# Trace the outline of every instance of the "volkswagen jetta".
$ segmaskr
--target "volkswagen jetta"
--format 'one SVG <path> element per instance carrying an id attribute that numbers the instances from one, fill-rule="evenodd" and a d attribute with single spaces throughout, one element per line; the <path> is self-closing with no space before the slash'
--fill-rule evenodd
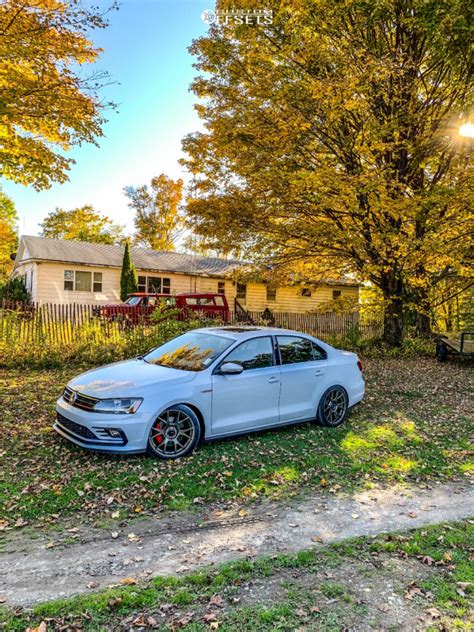
<path id="1" fill-rule="evenodd" d="M 197 329 L 178 336 L 141 357 L 108 365 L 83 373 L 69 382 L 57 403 L 57 418 L 54 427 L 59 434 L 80 446 L 107 452 L 133 453 L 144 452 L 161 459 L 173 459 L 189 454 L 202 439 L 209 440 L 296 423 L 315 420 L 325 426 L 336 427 L 343 423 L 350 408 L 362 400 L 365 388 L 360 361 L 354 353 L 339 350 L 311 336 L 294 331 L 261 327 L 228 326 Z"/>

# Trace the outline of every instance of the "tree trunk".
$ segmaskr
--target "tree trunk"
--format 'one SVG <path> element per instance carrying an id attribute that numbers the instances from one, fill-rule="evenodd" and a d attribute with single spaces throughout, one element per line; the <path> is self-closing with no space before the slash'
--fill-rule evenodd
<path id="1" fill-rule="evenodd" d="M 403 340 L 403 298 L 404 286 L 402 280 L 395 270 L 392 270 L 385 274 L 382 280 L 382 289 L 384 297 L 384 317 L 383 338 L 386 343 L 393 347 L 401 347 Z"/>
<path id="2" fill-rule="evenodd" d="M 392 299 L 387 302 L 384 311 L 383 338 L 386 343 L 393 347 L 401 347 L 403 339 L 403 303 L 401 298 Z"/>

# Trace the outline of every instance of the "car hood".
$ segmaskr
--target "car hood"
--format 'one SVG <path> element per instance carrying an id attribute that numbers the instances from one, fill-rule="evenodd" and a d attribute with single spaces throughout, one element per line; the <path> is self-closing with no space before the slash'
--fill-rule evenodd
<path id="1" fill-rule="evenodd" d="M 68 384 L 69 387 L 79 392 L 99 399 L 119 397 L 136 396 L 143 394 L 143 388 L 151 385 L 162 386 L 172 385 L 191 381 L 196 377 L 196 373 L 147 363 L 140 359 L 135 359 L 104 366 L 84 373 L 71 380 Z"/>

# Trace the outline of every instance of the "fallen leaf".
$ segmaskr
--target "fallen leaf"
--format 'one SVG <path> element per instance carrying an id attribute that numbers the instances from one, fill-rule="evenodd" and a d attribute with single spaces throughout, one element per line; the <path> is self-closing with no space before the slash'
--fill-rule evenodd
<path id="1" fill-rule="evenodd" d="M 126 577 L 120 581 L 120 584 L 125 585 L 133 585 L 137 584 L 137 580 L 135 578 L 131 577 Z"/>
<path id="2" fill-rule="evenodd" d="M 315 542 L 322 543 L 323 541 L 321 537 L 319 536 L 315 536 L 311 537 L 311 539 L 314 543 Z"/>
<path id="3" fill-rule="evenodd" d="M 87 588 L 89 589 L 93 589 L 98 587 L 100 583 L 94 580 L 87 583 Z"/>
<path id="4" fill-rule="evenodd" d="M 223 607 L 224 603 L 223 599 L 220 595 L 216 594 L 211 597 L 209 601 L 208 606 L 214 606 Z"/>
<path id="5" fill-rule="evenodd" d="M 245 517 L 249 515 L 248 511 L 247 511 L 243 508 L 238 511 L 240 517 Z"/>

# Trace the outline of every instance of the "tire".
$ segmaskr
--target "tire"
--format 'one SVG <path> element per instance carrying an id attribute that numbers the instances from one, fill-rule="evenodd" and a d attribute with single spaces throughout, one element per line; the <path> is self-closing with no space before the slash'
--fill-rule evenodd
<path id="1" fill-rule="evenodd" d="M 317 418 L 319 425 L 327 427 L 336 427 L 341 425 L 347 417 L 348 413 L 348 398 L 347 393 L 343 387 L 338 385 L 334 385 L 327 389 L 323 394 L 319 403 L 317 411 Z"/>
<path id="2" fill-rule="evenodd" d="M 150 430 L 147 442 L 147 453 L 152 457 L 163 460 L 174 460 L 189 455 L 194 449 L 200 440 L 201 434 L 201 426 L 198 418 L 192 409 L 185 405 L 181 404 L 177 404 L 170 407 L 161 413 L 154 422 Z"/>
<path id="3" fill-rule="evenodd" d="M 446 362 L 447 360 L 448 354 L 446 345 L 441 341 L 438 341 L 436 347 L 436 357 L 439 363 L 440 362 Z"/>

